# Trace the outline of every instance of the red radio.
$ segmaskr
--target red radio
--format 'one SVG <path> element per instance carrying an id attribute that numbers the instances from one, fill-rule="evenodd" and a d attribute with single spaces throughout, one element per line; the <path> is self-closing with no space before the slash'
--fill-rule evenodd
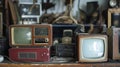
<path id="1" fill-rule="evenodd" d="M 50 52 L 49 48 L 13 48 L 9 49 L 9 56 L 11 60 L 16 61 L 29 62 L 45 62 L 50 61 Z"/>

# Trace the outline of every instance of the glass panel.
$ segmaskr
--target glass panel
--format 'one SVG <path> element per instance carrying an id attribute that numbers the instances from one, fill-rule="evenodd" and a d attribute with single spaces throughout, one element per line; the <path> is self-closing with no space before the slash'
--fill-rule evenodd
<path id="1" fill-rule="evenodd" d="M 31 38 L 32 40 L 31 35 L 32 33 L 31 30 L 32 32 L 31 28 L 25 27 L 15 27 L 14 30 L 13 35 L 14 33 L 14 38 L 13 36 L 14 40 L 16 46 L 16 44 L 19 45 L 19 44 L 23 45 L 26 44 L 24 45 L 28 44 L 31 44 Z"/>
<path id="2" fill-rule="evenodd" d="M 84 39 L 83 42 L 82 47 L 83 55 L 85 58 L 94 59 L 98 58 L 103 57 L 104 53 L 104 40 L 100 39 L 90 38 L 92 39 L 88 38 L 90 39 Z"/>

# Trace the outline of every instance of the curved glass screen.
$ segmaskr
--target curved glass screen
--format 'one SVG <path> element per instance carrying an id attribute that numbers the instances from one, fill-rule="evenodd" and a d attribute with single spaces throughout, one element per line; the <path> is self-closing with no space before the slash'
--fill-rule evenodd
<path id="1" fill-rule="evenodd" d="M 104 56 L 104 46 L 105 48 L 104 44 L 105 44 L 103 39 L 95 38 L 86 38 L 85 40 L 84 38 L 82 45 L 83 57 L 86 58 L 91 59 L 95 59 L 100 58 Z"/>
<path id="2" fill-rule="evenodd" d="M 13 37 L 14 45 L 30 45 L 31 43 L 31 38 L 32 40 L 31 36 L 32 32 L 31 28 L 27 27 L 14 27 L 13 30 L 13 35 L 12 33 Z"/>

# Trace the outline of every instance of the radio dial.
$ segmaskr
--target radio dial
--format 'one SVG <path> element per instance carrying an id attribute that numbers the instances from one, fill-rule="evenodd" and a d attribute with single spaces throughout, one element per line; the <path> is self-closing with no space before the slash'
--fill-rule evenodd
<path id="1" fill-rule="evenodd" d="M 47 38 L 45 38 L 45 42 L 49 42 L 49 39 Z"/>

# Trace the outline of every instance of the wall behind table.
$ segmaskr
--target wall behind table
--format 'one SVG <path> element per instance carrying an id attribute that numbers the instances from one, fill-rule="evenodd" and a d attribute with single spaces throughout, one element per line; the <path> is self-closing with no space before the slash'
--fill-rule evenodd
<path id="1" fill-rule="evenodd" d="M 79 17 L 79 13 L 78 8 L 82 9 L 82 10 L 86 11 L 86 3 L 89 2 L 94 1 L 98 1 L 98 4 L 104 8 L 102 9 L 106 9 L 108 6 L 108 0 L 74 0 L 73 9 L 72 8 L 72 13 L 74 17 Z M 49 14 L 50 13 L 63 13 L 61 12 L 65 11 L 66 8 L 64 4 L 65 0 L 51 0 L 49 1 L 55 4 L 55 7 L 51 8 L 47 10 Z M 44 14 L 44 11 L 43 12 Z"/>

